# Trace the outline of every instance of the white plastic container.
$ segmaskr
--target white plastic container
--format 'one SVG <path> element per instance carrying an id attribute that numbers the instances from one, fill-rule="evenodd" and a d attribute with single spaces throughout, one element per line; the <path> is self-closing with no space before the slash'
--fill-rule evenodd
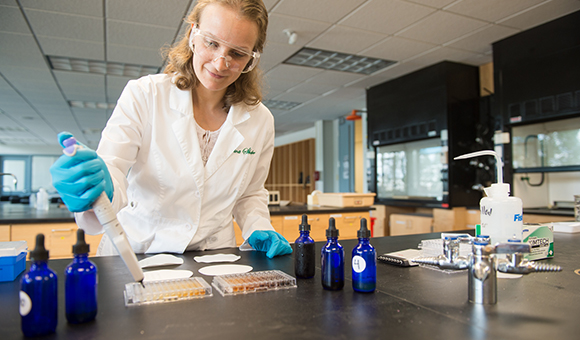
<path id="1" fill-rule="evenodd" d="M 490 237 L 491 244 L 502 243 L 506 243 L 510 240 L 522 240 L 523 222 L 523 203 L 519 197 L 509 197 L 510 188 L 509 184 L 503 182 L 503 164 L 495 151 L 489 150 L 485 150 L 464 155 L 454 158 L 455 160 L 475 157 L 485 155 L 493 155 L 496 159 L 497 183 L 493 184 L 489 187 L 483 189 L 488 197 L 483 197 L 480 201 L 481 235 Z"/>
<path id="2" fill-rule="evenodd" d="M 44 211 L 49 210 L 49 199 L 48 194 L 44 188 L 40 188 L 37 194 L 36 205 L 37 210 L 42 210 Z"/>

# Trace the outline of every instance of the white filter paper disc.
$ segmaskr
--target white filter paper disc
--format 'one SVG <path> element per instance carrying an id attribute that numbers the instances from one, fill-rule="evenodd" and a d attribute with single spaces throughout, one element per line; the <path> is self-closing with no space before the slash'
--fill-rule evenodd
<path id="1" fill-rule="evenodd" d="M 192 276 L 193 272 L 189 270 L 156 270 L 152 271 L 144 272 L 144 282 L 158 281 L 163 280 L 168 280 L 177 279 L 188 278 Z"/>
<path id="2" fill-rule="evenodd" d="M 234 265 L 227 264 L 223 265 L 219 265 L 207 266 L 199 269 L 199 273 L 209 276 L 214 276 L 232 274 L 236 274 L 249 272 L 253 270 L 253 267 L 246 265 Z"/>
<path id="3" fill-rule="evenodd" d="M 161 266 L 174 265 L 180 265 L 184 263 L 184 259 L 170 254 L 159 254 L 149 257 L 145 258 L 139 261 L 139 264 L 141 268 Z"/>
<path id="4" fill-rule="evenodd" d="M 194 260 L 199 263 L 204 263 L 225 262 L 234 262 L 240 259 L 241 257 L 237 255 L 233 254 L 215 254 L 213 255 L 196 256 L 195 255 Z"/>

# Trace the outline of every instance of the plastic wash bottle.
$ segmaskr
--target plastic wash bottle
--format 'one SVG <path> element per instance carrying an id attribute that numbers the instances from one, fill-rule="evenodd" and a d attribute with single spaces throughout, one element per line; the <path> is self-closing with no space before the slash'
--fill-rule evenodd
<path id="1" fill-rule="evenodd" d="M 49 334 L 55 332 L 57 324 L 58 308 L 58 293 L 57 274 L 48 267 L 49 252 L 44 248 L 45 238 L 43 234 L 36 235 L 36 243 L 35 248 L 30 254 L 32 262 L 30 269 L 21 279 L 20 302 L 21 326 L 23 334 L 27 337 L 37 336 Z"/>
<path id="2" fill-rule="evenodd" d="M 523 205 L 521 199 L 517 197 L 509 196 L 510 186 L 508 183 L 503 183 L 503 163 L 495 151 L 489 150 L 484 150 L 456 157 L 455 160 L 475 157 L 485 155 L 493 155 L 496 159 L 496 164 L 497 182 L 484 189 L 486 196 L 480 200 L 481 231 L 481 235 L 490 236 L 490 244 L 502 243 L 506 243 L 510 240 L 517 239 L 522 240 L 523 220 Z"/>
<path id="3" fill-rule="evenodd" d="M 88 254 L 90 250 L 90 246 L 85 241 L 84 229 L 77 229 L 77 243 L 72 247 L 74 256 L 73 261 L 65 268 L 65 314 L 68 322 L 76 324 L 93 320 L 96 316 L 97 312 L 97 288 L 98 283 L 97 272 L 97 268 L 92 262 L 88 260 Z"/>
<path id="4" fill-rule="evenodd" d="M 308 223 L 308 219 L 306 214 L 302 214 L 302 222 L 299 226 L 300 235 L 296 240 L 294 244 L 295 248 L 294 254 L 295 262 L 295 275 L 299 278 L 312 278 L 315 274 L 315 246 L 314 241 L 310 236 L 310 226 Z"/>
<path id="5" fill-rule="evenodd" d="M 322 282 L 323 288 L 329 290 L 341 290 L 344 286 L 344 249 L 338 242 L 339 231 L 335 226 L 335 219 L 331 217 L 329 220 L 329 228 L 326 230 L 327 242 L 323 247 L 321 251 L 321 260 Z"/>
<path id="6" fill-rule="evenodd" d="M 369 240 L 371 233 L 367 228 L 367 220 L 363 218 L 360 223 L 360 228 L 357 235 L 359 241 L 356 247 L 352 251 L 352 280 L 353 289 L 358 292 L 373 292 L 376 288 L 376 252 Z"/>

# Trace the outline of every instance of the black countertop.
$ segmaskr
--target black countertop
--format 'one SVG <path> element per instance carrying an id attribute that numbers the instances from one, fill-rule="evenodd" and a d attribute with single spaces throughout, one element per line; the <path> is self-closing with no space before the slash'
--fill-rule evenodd
<path id="1" fill-rule="evenodd" d="M 74 218 L 74 214 L 69 211 L 66 207 L 56 204 L 51 204 L 49 210 L 45 211 L 40 211 L 26 204 L 14 204 L 6 202 L 0 202 L 0 224 L 6 224 L 45 223 L 56 223 L 75 222 Z M 336 207 L 297 205 L 290 205 L 286 206 L 268 206 L 272 216 L 279 215 L 330 213 L 365 212 L 373 209 L 370 207 L 348 207 L 344 208 Z"/>
<path id="2" fill-rule="evenodd" d="M 574 217 L 574 209 L 572 208 L 560 208 L 538 207 L 534 207 L 532 208 L 524 208 L 523 211 L 524 214 L 537 214 L 542 215 L 563 216 L 569 216 Z"/>
<path id="3" fill-rule="evenodd" d="M 326 291 L 321 287 L 320 258 L 317 259 L 316 275 L 313 279 L 297 280 L 297 289 L 224 297 L 215 291 L 213 297 L 203 299 L 143 306 L 125 307 L 123 297 L 124 285 L 132 280 L 120 257 L 91 257 L 99 269 L 98 314 L 95 321 L 79 325 L 68 325 L 64 316 L 64 268 L 71 260 L 53 260 L 48 265 L 59 274 L 59 320 L 56 333 L 46 339 L 276 339 L 444 339 L 577 339 L 580 332 L 580 277 L 573 272 L 580 267 L 580 234 L 567 234 L 555 233 L 555 258 L 541 262 L 561 265 L 564 271 L 557 273 L 533 273 L 518 279 L 499 279 L 498 284 L 498 303 L 494 305 L 474 305 L 467 302 L 467 276 L 466 271 L 450 274 L 420 267 L 405 268 L 379 263 L 377 270 L 377 290 L 373 293 L 357 293 L 352 290 L 350 254 L 357 240 L 339 240 L 345 249 L 345 288 L 340 291 Z M 267 259 L 262 252 L 241 252 L 236 248 L 201 252 L 188 252 L 180 256 L 186 261 L 176 269 L 189 269 L 210 283 L 212 278 L 198 274 L 197 270 L 205 265 L 194 262 L 193 256 L 218 253 L 230 253 L 242 255 L 238 263 L 253 266 L 255 271 L 278 269 L 294 276 L 292 255 Z M 19 277 L 15 282 L 0 283 L 0 331 L 2 339 L 21 339 L 19 308 Z M 370 240 L 379 254 L 409 248 L 416 248 L 420 240 L 438 238 L 440 233 L 377 238 Z M 323 244 L 316 243 L 318 254 Z"/>
<path id="4" fill-rule="evenodd" d="M 26 204 L 14 204 L 6 202 L 2 202 L 0 205 L 0 224 L 15 224 L 38 223 L 63 223 L 74 222 L 74 214 L 69 211 L 66 207 L 62 207 L 58 204 L 50 204 L 49 210 L 39 210 Z"/>

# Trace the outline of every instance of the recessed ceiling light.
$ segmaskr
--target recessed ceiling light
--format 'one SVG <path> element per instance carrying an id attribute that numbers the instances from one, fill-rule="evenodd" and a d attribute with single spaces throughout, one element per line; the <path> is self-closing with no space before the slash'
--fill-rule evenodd
<path id="1" fill-rule="evenodd" d="M 282 63 L 287 64 L 312 67 L 321 69 L 341 71 L 368 75 L 385 68 L 397 62 L 394 61 L 336 52 L 322 50 L 304 47 Z"/>
<path id="2" fill-rule="evenodd" d="M 116 105 L 115 103 L 94 102 L 86 101 L 69 101 L 69 106 L 75 108 L 79 108 L 100 109 L 114 109 Z"/>
<path id="3" fill-rule="evenodd" d="M 275 100 L 264 100 L 263 103 L 267 108 L 272 109 L 289 110 L 301 104 L 302 103 L 296 102 L 283 101 Z"/>
<path id="4" fill-rule="evenodd" d="M 93 60 L 81 59 L 57 56 L 47 56 L 52 69 L 57 70 L 78 72 L 98 74 L 102 74 L 132 77 L 138 77 L 150 74 L 154 74 L 159 72 L 159 67 L 154 66 L 138 65 L 112 62 Z"/>

